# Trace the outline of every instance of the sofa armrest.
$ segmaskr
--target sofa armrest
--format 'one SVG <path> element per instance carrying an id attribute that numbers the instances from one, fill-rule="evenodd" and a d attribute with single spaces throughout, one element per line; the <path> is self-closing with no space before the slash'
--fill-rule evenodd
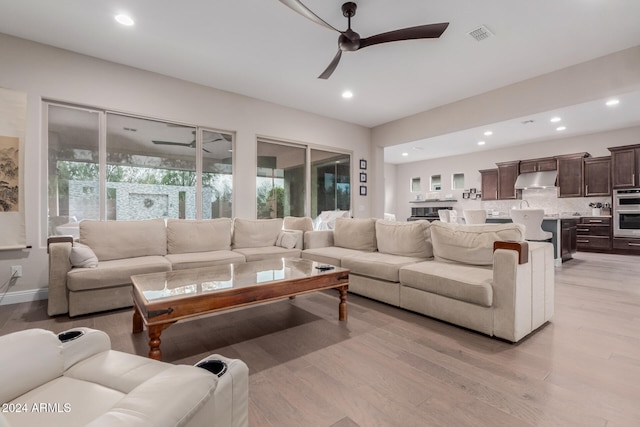
<path id="1" fill-rule="evenodd" d="M 324 247 L 329 247 L 334 246 L 334 230 L 315 230 L 313 231 L 306 231 L 304 235 L 304 249 L 312 249 Z"/>
<path id="2" fill-rule="evenodd" d="M 47 313 L 51 316 L 68 312 L 68 301 L 67 274 L 71 269 L 70 257 L 73 240 L 66 239 L 62 241 L 51 240 L 57 238 L 50 238 L 48 242 L 49 262 L 49 280 Z"/>
<path id="3" fill-rule="evenodd" d="M 550 243 L 542 243 L 528 242 L 528 262 L 521 264 L 521 252 L 513 249 L 497 249 L 494 253 L 493 284 L 494 306 L 494 335 L 513 342 L 517 342 L 550 319 L 553 313 L 554 292 L 553 247 Z"/>
<path id="4" fill-rule="evenodd" d="M 64 361 L 64 369 L 65 371 L 78 362 L 94 355 L 111 349 L 111 343 L 108 335 L 102 331 L 84 327 L 77 327 L 72 329 L 61 332 L 58 337 L 62 342 L 62 353 Z M 66 335 L 72 337 L 67 340 L 61 339 Z"/>

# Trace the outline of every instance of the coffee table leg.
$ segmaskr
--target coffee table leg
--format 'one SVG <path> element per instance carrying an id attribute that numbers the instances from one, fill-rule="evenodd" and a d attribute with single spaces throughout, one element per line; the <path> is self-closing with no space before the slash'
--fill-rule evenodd
<path id="1" fill-rule="evenodd" d="M 139 333 L 143 331 L 143 320 L 140 312 L 137 306 L 138 305 L 134 305 L 134 310 L 132 322 L 132 332 L 135 333 Z"/>
<path id="2" fill-rule="evenodd" d="M 148 325 L 149 344 L 149 348 L 150 348 L 148 357 L 155 360 L 161 360 L 161 355 L 160 346 L 161 342 L 160 337 L 163 327 L 162 325 Z"/>
<path id="3" fill-rule="evenodd" d="M 339 320 L 342 321 L 347 320 L 347 305 L 346 300 L 347 296 L 347 292 L 348 286 L 344 286 L 339 288 L 338 289 L 340 293 L 339 312 Z"/>

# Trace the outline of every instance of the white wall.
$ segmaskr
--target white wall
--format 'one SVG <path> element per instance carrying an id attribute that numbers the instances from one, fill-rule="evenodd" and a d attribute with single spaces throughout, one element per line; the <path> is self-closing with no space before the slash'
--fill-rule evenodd
<path id="1" fill-rule="evenodd" d="M 35 289 L 45 289 L 48 282 L 48 262 L 45 245 L 46 223 L 46 148 L 43 143 L 41 100 L 48 99 L 92 106 L 210 127 L 236 132 L 236 143 L 234 200 L 235 216 L 255 219 L 255 180 L 256 136 L 263 136 L 353 151 L 352 180 L 356 189 L 358 180 L 358 158 L 371 158 L 370 143 L 370 129 L 191 83 L 0 34 L 0 87 L 26 92 L 28 97 L 25 157 L 26 227 L 27 243 L 34 247 L 29 250 L 0 252 L 0 287 L 10 277 L 10 265 L 23 265 L 23 274 L 0 304 L 27 299 Z M 355 191 L 352 210 L 355 216 L 366 217 L 371 215 L 371 197 L 360 197 Z"/>
<path id="2" fill-rule="evenodd" d="M 496 162 L 529 159 L 582 152 L 587 152 L 594 157 L 611 155 L 607 147 L 637 144 L 640 139 L 640 127 L 633 127 L 614 131 L 557 139 L 476 153 L 404 164 L 395 166 L 395 191 L 387 194 L 388 209 L 393 209 L 390 205 L 395 205 L 395 213 L 398 220 L 405 220 L 411 213 L 409 201 L 416 198 L 410 191 L 410 178 L 421 177 L 422 195 L 428 194 L 430 176 L 440 174 L 442 178 L 442 190 L 439 195 L 443 197 L 448 193 L 452 193 L 457 202 L 452 206 L 461 213 L 463 209 L 495 209 L 506 213 L 514 201 L 487 201 L 462 199 L 462 190 L 451 190 L 451 177 L 453 173 L 465 173 L 465 189 L 474 188 L 481 191 L 481 177 L 478 170 L 496 168 Z M 574 211 L 585 212 L 589 210 L 588 202 L 602 200 L 597 198 L 582 198 L 554 199 L 553 189 L 540 195 L 540 191 L 524 190 L 530 192 L 523 197 L 534 200 L 550 213 Z M 391 172 L 384 179 L 391 180 L 394 173 L 390 167 L 385 167 L 385 173 Z"/>

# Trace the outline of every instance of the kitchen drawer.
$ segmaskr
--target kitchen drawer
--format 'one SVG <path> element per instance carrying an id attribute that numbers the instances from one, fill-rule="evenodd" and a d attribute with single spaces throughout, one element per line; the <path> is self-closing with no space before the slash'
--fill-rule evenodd
<path id="1" fill-rule="evenodd" d="M 636 252 L 640 254 L 640 239 L 628 238 L 613 238 L 613 248 L 622 250 L 627 251 Z"/>
<path id="2" fill-rule="evenodd" d="M 606 217 L 602 216 L 604 217 L 581 217 L 580 222 L 582 224 L 603 224 L 610 225 L 611 223 L 611 217 Z"/>
<path id="3" fill-rule="evenodd" d="M 580 234 L 577 238 L 577 244 L 578 250 L 587 250 L 591 249 L 596 250 L 600 250 L 604 249 L 607 250 L 611 249 L 611 238 L 608 236 L 580 236 Z"/>
<path id="4" fill-rule="evenodd" d="M 579 236 L 582 235 L 607 236 L 608 238 L 611 234 L 611 225 L 593 224 L 577 224 L 577 233 Z"/>

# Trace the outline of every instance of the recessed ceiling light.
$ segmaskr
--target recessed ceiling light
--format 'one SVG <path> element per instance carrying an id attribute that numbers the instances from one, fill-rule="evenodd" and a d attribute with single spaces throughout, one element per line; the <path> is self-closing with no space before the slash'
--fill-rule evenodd
<path id="1" fill-rule="evenodd" d="M 478 141 L 477 145 L 485 145 L 485 141 Z"/>
<path id="2" fill-rule="evenodd" d="M 353 93 L 351 91 L 347 90 L 342 93 L 342 97 L 345 99 L 351 99 L 353 97 Z"/>
<path id="3" fill-rule="evenodd" d="M 490 136 L 494 133 L 492 131 L 488 130 L 489 131 L 485 131 L 484 134 L 486 136 Z"/>
<path id="4" fill-rule="evenodd" d="M 408 154 L 407 152 L 403 152 L 402 155 L 403 156 L 405 157 L 409 155 Z"/>
<path id="5" fill-rule="evenodd" d="M 614 106 L 619 104 L 619 100 L 617 99 L 610 99 L 612 100 L 608 100 L 606 103 L 607 106 Z"/>
<path id="6" fill-rule="evenodd" d="M 557 116 L 554 117 L 549 120 L 553 123 L 556 123 L 561 121 L 561 118 Z"/>
<path id="7" fill-rule="evenodd" d="M 559 131 L 563 131 L 567 128 L 564 126 L 559 126 L 561 127 L 557 127 L 556 130 Z"/>
<path id="8" fill-rule="evenodd" d="M 126 26 L 133 26 L 135 22 L 134 21 L 130 16 L 123 14 L 119 14 L 115 16 L 115 20 L 119 23 Z"/>

